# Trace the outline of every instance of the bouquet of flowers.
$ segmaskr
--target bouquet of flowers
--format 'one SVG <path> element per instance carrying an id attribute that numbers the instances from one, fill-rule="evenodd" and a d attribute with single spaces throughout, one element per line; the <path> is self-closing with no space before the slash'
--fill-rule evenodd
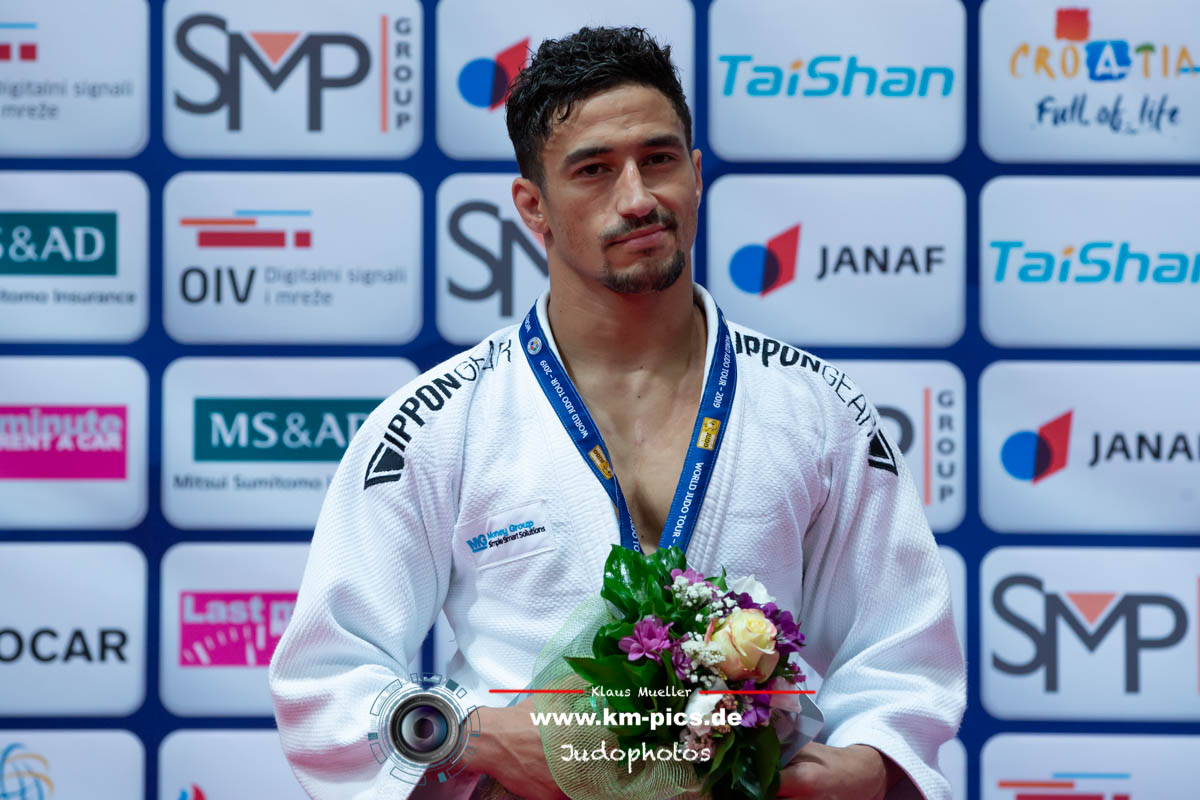
<path id="1" fill-rule="evenodd" d="M 541 730 L 548 763 L 562 789 L 573 798 L 656 798 L 699 793 L 721 798 L 775 798 L 782 765 L 816 733 L 810 723 L 819 720 L 819 711 L 805 698 L 813 713 L 805 720 L 801 710 L 804 676 L 788 658 L 805 640 L 790 612 L 779 608 L 755 577 L 704 576 L 688 567 L 683 552 L 675 547 L 646 556 L 615 545 L 606 562 L 602 594 L 581 605 L 541 653 L 534 671 L 535 707 L 542 712 Z"/>

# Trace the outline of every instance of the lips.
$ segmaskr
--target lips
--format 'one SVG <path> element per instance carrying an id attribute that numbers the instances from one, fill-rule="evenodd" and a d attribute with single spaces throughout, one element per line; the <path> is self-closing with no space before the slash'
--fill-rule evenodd
<path id="1" fill-rule="evenodd" d="M 656 246 L 666 239 L 667 227 L 660 225 L 656 225 L 640 229 L 612 242 L 613 245 L 624 245 L 636 249 Z"/>

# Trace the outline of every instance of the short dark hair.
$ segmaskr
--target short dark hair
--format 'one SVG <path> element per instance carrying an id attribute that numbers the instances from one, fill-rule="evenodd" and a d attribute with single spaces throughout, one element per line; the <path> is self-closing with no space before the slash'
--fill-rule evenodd
<path id="1" fill-rule="evenodd" d="M 604 90 L 623 84 L 639 84 L 657 89 L 670 101 L 683 125 L 687 147 L 691 145 L 692 121 L 677 71 L 670 59 L 670 45 L 660 46 L 644 29 L 636 27 L 585 27 L 561 39 L 543 41 L 528 66 L 519 73 L 511 85 L 506 104 L 507 126 L 521 174 L 541 186 L 545 177 L 540 154 L 554 126 L 566 120 L 574 104 Z"/>

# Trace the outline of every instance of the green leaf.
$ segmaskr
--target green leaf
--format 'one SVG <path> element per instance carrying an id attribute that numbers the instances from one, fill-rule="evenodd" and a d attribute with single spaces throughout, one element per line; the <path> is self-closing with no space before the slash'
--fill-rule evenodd
<path id="1" fill-rule="evenodd" d="M 660 549 L 648 557 L 648 563 L 657 574 L 661 584 L 667 584 L 671 582 L 670 572 L 674 569 L 687 570 L 687 564 L 685 555 L 676 545 L 664 550 Z"/>
<path id="2" fill-rule="evenodd" d="M 601 595 L 619 609 L 627 621 L 634 621 L 643 617 L 643 609 L 651 606 L 651 599 L 647 593 L 647 585 L 650 581 L 650 572 L 642 554 L 614 544 L 605 565 L 604 580 Z"/>
<path id="3" fill-rule="evenodd" d="M 598 658 L 615 655 L 626 655 L 619 649 L 619 643 L 622 638 L 633 635 L 633 623 L 617 620 L 602 626 L 597 632 L 593 640 L 593 655 Z"/>
<path id="4" fill-rule="evenodd" d="M 568 664 L 577 674 L 593 685 L 611 689 L 635 689 L 630 672 L 625 666 L 628 662 L 627 656 L 623 654 L 599 658 L 575 657 L 564 657 Z"/>
<path id="5" fill-rule="evenodd" d="M 761 792 L 763 787 L 768 787 L 779 779 L 779 770 L 780 744 L 778 736 L 773 727 L 765 726 L 756 730 L 752 737 L 755 775 Z M 774 798 L 774 794 L 767 791 L 766 796 Z"/>
<path id="6" fill-rule="evenodd" d="M 708 793 L 718 781 L 731 770 L 731 760 L 726 760 L 726 754 L 736 745 L 736 737 L 731 733 L 721 737 L 717 741 L 713 756 L 708 765 L 708 772 L 701 793 Z"/>

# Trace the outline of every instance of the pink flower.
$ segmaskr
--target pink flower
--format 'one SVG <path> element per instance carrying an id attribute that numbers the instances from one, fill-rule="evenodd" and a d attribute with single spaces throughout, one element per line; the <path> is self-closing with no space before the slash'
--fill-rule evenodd
<path id="1" fill-rule="evenodd" d="M 674 623 L 664 624 L 654 616 L 649 616 L 635 623 L 632 636 L 623 637 L 618 644 L 620 650 L 628 654 L 628 660 L 634 661 L 641 657 L 645 657 L 661 663 L 659 653 L 664 650 L 670 648 L 671 644 L 668 634 L 668 630 Z"/>

